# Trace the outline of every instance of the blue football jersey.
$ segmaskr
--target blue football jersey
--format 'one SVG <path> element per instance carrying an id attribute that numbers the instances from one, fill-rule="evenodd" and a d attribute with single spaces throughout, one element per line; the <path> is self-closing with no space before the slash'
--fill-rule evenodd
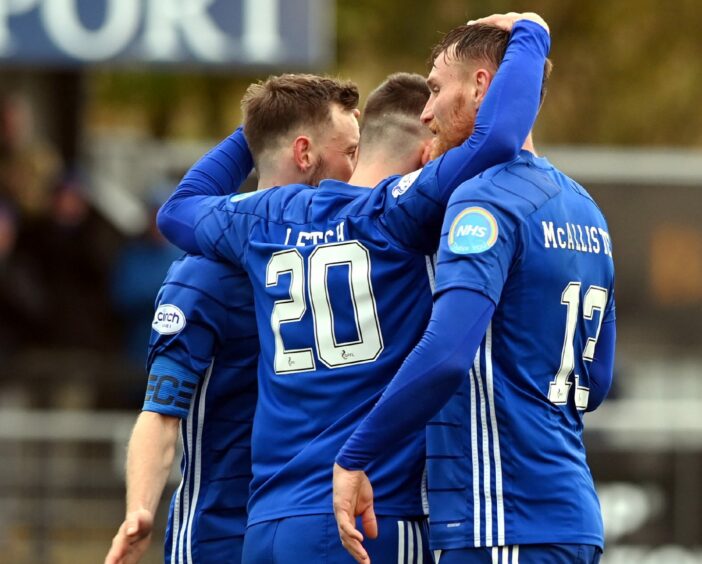
<path id="1" fill-rule="evenodd" d="M 195 234 L 205 254 L 233 261 L 246 269 L 253 285 L 261 346 L 259 365 L 259 396 L 252 439 L 253 477 L 248 524 L 289 516 L 332 512 L 331 484 L 333 460 L 338 450 L 379 397 L 395 371 L 422 334 L 431 313 L 431 282 L 426 252 L 438 238 L 442 207 L 432 165 L 410 177 L 388 179 L 373 190 L 327 179 L 317 188 L 295 185 L 232 198 L 209 210 L 199 223 Z M 376 511 L 383 515 L 422 515 L 421 488 L 424 453 L 424 433 L 416 433 L 370 469 L 376 493 Z M 434 238 L 426 226 L 435 227 Z"/>
<path id="2" fill-rule="evenodd" d="M 218 190 L 178 190 L 159 212 L 159 227 L 173 242 L 214 259 L 228 260 L 246 269 L 252 283 L 261 350 L 259 362 L 259 394 L 252 435 L 253 478 L 249 506 L 249 526 L 269 519 L 332 512 L 332 467 L 337 452 L 360 421 L 366 416 L 409 351 L 422 335 L 432 308 L 429 254 L 437 248 L 443 214 L 450 195 L 459 184 L 493 164 L 513 158 L 532 125 L 537 111 L 544 61 L 549 48 L 549 34 L 534 22 L 518 22 L 514 27 L 507 52 L 480 109 L 472 136 L 465 142 L 411 175 L 387 179 L 371 190 L 328 179 L 317 188 L 295 185 L 229 197 L 211 197 Z M 420 487 L 424 464 L 424 431 L 403 439 L 394 450 L 367 468 L 375 488 L 375 509 L 379 515 L 409 517 L 423 515 Z"/>
<path id="3" fill-rule="evenodd" d="M 172 265 L 157 298 L 148 355 L 149 379 L 144 409 L 182 418 L 183 459 L 181 464 L 182 480 L 171 501 L 165 550 L 166 562 L 216 562 L 239 564 L 247 516 L 246 506 L 251 478 L 250 436 L 256 400 L 256 367 L 259 350 L 251 285 L 244 271 L 231 264 L 212 261 L 200 256 L 186 256 Z"/>
<path id="4" fill-rule="evenodd" d="M 601 324 L 614 319 L 614 272 L 611 242 L 604 216 L 586 191 L 543 159 L 523 150 L 517 160 L 492 168 L 458 188 L 451 198 L 442 230 L 435 291 L 464 288 L 483 293 L 497 305 L 494 316 L 462 387 L 430 424 L 427 431 L 428 475 L 432 546 L 438 549 L 542 543 L 573 543 L 603 546 L 603 529 L 598 499 L 586 460 L 582 436 L 591 365 Z"/>

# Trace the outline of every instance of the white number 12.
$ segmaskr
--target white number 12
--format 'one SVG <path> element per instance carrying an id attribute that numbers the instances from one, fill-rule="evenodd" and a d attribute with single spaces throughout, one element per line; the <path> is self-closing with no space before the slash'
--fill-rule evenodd
<path id="1" fill-rule="evenodd" d="M 570 282 L 563 291 L 561 298 L 561 304 L 567 306 L 566 325 L 560 366 L 554 380 L 550 382 L 548 399 L 556 405 L 564 405 L 568 401 L 571 384 L 569 378 L 575 367 L 575 359 L 574 340 L 580 306 L 581 282 Z M 588 338 L 582 354 L 583 360 L 590 362 L 594 359 L 595 348 L 599 335 L 603 319 L 608 293 L 605 288 L 593 285 L 589 287 L 585 294 L 582 315 L 587 320 L 592 320 L 596 310 L 600 312 L 595 338 Z M 586 410 L 589 394 L 589 389 L 579 385 L 579 376 L 575 374 L 575 402 L 577 410 Z"/>

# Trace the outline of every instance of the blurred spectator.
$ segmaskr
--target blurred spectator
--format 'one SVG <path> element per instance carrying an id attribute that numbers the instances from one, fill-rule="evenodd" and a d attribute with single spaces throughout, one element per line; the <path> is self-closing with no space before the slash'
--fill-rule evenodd
<path id="1" fill-rule="evenodd" d="M 47 313 L 48 317 L 42 331 L 36 335 L 35 344 L 109 350 L 114 336 L 109 309 L 108 284 L 110 262 L 118 242 L 118 236 L 114 230 L 89 204 L 84 195 L 82 185 L 76 180 L 68 180 L 59 185 L 50 196 L 47 216 L 28 222 L 21 236 L 20 243 L 24 255 L 34 257 L 39 267 L 41 281 L 49 298 Z"/>
<path id="2" fill-rule="evenodd" d="M 156 227 L 156 214 L 161 200 L 151 201 L 150 223 L 143 235 L 127 243 L 119 254 L 113 270 L 112 289 L 113 307 L 123 323 L 126 351 L 135 368 L 139 371 L 140 377 L 138 382 L 140 396 L 143 391 L 143 368 L 146 357 L 146 349 L 149 339 L 156 295 L 172 262 L 183 253 L 166 241 Z"/>
<path id="3" fill-rule="evenodd" d="M 29 256 L 22 256 L 17 253 L 18 223 L 18 216 L 12 205 L 5 201 L 0 201 L 0 317 L 3 321 L 0 325 L 0 361 L 5 362 L 20 347 L 29 343 L 35 334 L 43 332 L 47 303 L 47 297 L 36 265 Z"/>
<path id="4" fill-rule="evenodd" d="M 7 198 L 16 203 L 22 215 L 32 218 L 45 215 L 50 204 L 51 193 L 61 175 L 63 166 L 58 153 L 47 141 L 40 139 L 35 135 L 32 109 L 26 98 L 16 94 L 10 94 L 0 100 L 0 196 Z"/>

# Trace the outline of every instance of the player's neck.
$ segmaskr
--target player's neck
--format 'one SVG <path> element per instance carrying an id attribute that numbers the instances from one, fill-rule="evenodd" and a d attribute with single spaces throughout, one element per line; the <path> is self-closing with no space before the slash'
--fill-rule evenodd
<path id="1" fill-rule="evenodd" d="M 381 181 L 386 175 L 383 174 L 381 167 L 372 165 L 372 166 L 359 162 L 356 167 L 348 183 L 355 186 L 368 187 L 373 187 Z"/>
<path id="2" fill-rule="evenodd" d="M 525 141 L 522 147 L 522 150 L 528 151 L 535 155 L 536 156 L 538 156 L 534 145 L 532 133 L 530 132 Z"/>
<path id="3" fill-rule="evenodd" d="M 418 168 L 417 163 L 406 163 L 391 159 L 383 159 L 365 160 L 361 157 L 348 184 L 356 186 L 373 187 L 386 178 L 395 175 L 403 175 L 412 172 Z"/>
<path id="4" fill-rule="evenodd" d="M 282 186 L 291 184 L 304 183 L 304 182 L 300 174 L 285 173 L 279 170 L 277 171 L 269 172 L 267 173 L 259 171 L 259 179 L 257 185 L 257 190 L 263 190 L 277 186 Z"/>

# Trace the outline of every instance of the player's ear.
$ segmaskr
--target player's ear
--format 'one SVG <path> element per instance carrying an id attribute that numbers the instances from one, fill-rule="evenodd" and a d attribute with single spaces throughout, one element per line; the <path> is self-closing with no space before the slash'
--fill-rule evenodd
<path id="1" fill-rule="evenodd" d="M 310 139 L 306 136 L 301 135 L 296 138 L 293 143 L 293 156 L 295 164 L 302 173 L 307 172 L 313 165 L 312 149 Z"/>
<path id="2" fill-rule="evenodd" d="M 433 138 L 428 138 L 422 142 L 422 148 L 420 160 L 422 167 L 426 165 L 429 161 L 433 144 Z"/>
<path id="3" fill-rule="evenodd" d="M 493 75 L 487 70 L 483 68 L 478 68 L 474 74 L 474 81 L 475 87 L 473 95 L 475 104 L 478 109 L 487 93 L 487 91 L 491 83 Z"/>

